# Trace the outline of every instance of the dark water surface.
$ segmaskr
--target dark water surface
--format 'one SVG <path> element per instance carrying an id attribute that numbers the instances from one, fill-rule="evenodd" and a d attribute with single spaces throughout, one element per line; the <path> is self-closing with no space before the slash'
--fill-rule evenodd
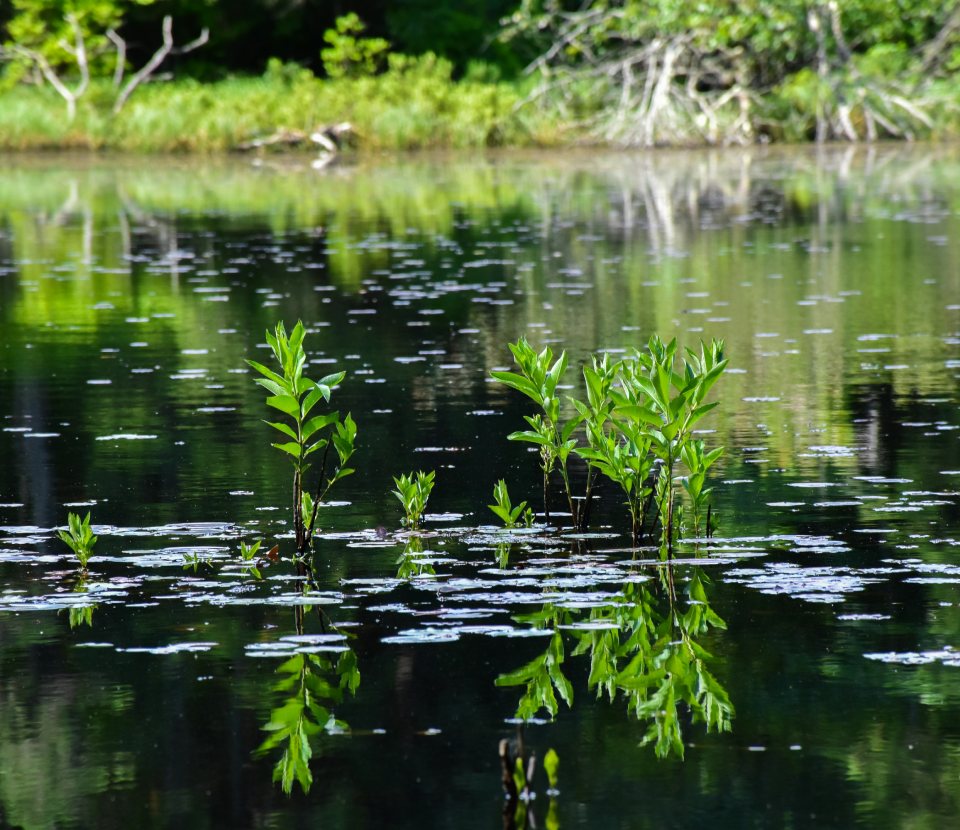
<path id="1" fill-rule="evenodd" d="M 158 160 L 0 159 L 0 827 L 497 827 L 810 827 L 945 827 L 960 815 L 960 155 L 956 148 L 898 147 L 829 151 L 415 159 L 314 172 L 309 166 Z M 703 438 L 728 447 L 713 476 L 720 531 L 710 545 L 687 546 L 669 573 L 650 550 L 632 551 L 617 496 L 608 490 L 586 538 L 495 531 L 488 505 L 495 480 L 508 478 L 514 498 L 539 503 L 536 457 L 504 438 L 530 409 L 488 373 L 511 363 L 506 344 L 520 336 L 567 351 L 576 367 L 594 350 L 640 347 L 654 331 L 687 344 L 723 336 L 731 362 Z M 237 539 L 262 539 L 289 555 L 289 464 L 270 445 L 266 406 L 243 359 L 264 359 L 263 330 L 301 317 L 308 326 L 309 373 L 348 372 L 333 401 L 359 423 L 357 474 L 341 483 L 322 515 L 315 583 L 307 589 L 289 561 L 268 565 L 260 583 L 240 568 Z M 560 756 L 557 795 L 538 764 L 527 815 L 504 810 L 498 742 L 518 739 L 517 709 L 537 715 L 521 732 L 526 749 Z M 422 552 L 403 540 L 390 476 L 414 469 L 437 470 Z M 310 792 L 285 795 L 273 776 L 287 742 L 257 750 L 281 722 L 313 724 Z M 55 533 L 69 511 L 91 512 L 100 539 L 85 583 Z M 705 691 L 735 707 L 731 732 L 707 732 L 681 699 Z M 680 620 L 647 658 L 657 624 Z M 323 710 L 300 712 L 305 688 Z M 677 728 L 684 757 L 668 743 Z"/>

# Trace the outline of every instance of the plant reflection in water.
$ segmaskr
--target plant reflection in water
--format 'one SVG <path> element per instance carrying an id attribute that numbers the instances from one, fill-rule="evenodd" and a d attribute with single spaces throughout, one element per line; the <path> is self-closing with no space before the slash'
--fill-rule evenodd
<path id="1" fill-rule="evenodd" d="M 278 701 L 263 729 L 270 734 L 254 753 L 260 757 L 282 746 L 282 754 L 274 765 L 273 780 L 280 783 L 284 792 L 289 795 L 296 781 L 306 794 L 314 783 L 310 766 L 319 736 L 347 732 L 350 726 L 335 716 L 333 709 L 343 701 L 345 694 L 354 695 L 360 683 L 360 675 L 356 655 L 346 642 L 346 636 L 328 620 L 319 605 L 297 604 L 294 610 L 296 635 L 305 637 L 305 617 L 315 609 L 323 634 L 340 634 L 344 639 L 333 644 L 325 640 L 317 645 L 308 641 L 300 645 L 275 671 L 281 677 L 272 687 Z M 315 584 L 311 568 L 301 559 L 295 562 L 297 570 L 297 588 L 306 600 Z"/>
<path id="2" fill-rule="evenodd" d="M 523 725 L 519 724 L 517 730 L 516 740 L 502 739 L 499 744 L 499 754 L 501 765 L 501 778 L 505 799 L 502 815 L 504 830 L 513 830 L 536 827 L 537 823 L 532 804 L 536 797 L 535 787 L 537 768 L 537 756 L 535 751 L 526 752 Z M 557 806 L 559 757 L 552 747 L 544 756 L 542 765 L 548 781 L 547 795 L 549 799 L 544 826 L 550 830 L 559 830 L 559 819 Z"/>
<path id="3" fill-rule="evenodd" d="M 82 574 L 74 586 L 72 593 L 76 596 L 71 598 L 73 601 L 68 609 L 68 621 L 71 629 L 83 625 L 92 627 L 94 613 L 98 607 L 96 603 L 85 601 L 86 597 L 89 593 L 89 580 Z"/>
<path id="4" fill-rule="evenodd" d="M 424 576 L 435 576 L 436 571 L 429 557 L 433 554 L 429 551 L 424 551 L 422 536 L 413 533 L 405 541 L 404 549 L 397 560 L 398 569 L 396 578 L 406 580 Z"/>
<path id="5" fill-rule="evenodd" d="M 626 581 L 610 603 L 590 609 L 588 617 L 580 608 L 565 607 L 562 603 L 546 603 L 538 612 L 514 618 L 539 629 L 553 632 L 543 653 L 527 664 L 496 679 L 496 686 L 525 686 L 515 716 L 526 722 L 543 710 L 555 717 L 559 709 L 558 696 L 569 707 L 573 706 L 574 687 L 562 670 L 567 654 L 564 640 L 572 640 L 571 656 L 590 655 L 588 689 L 612 702 L 619 696 L 626 701 L 628 712 L 648 726 L 641 743 L 653 743 L 658 757 L 684 756 L 681 704 L 688 709 L 692 723 L 703 722 L 707 731 L 730 732 L 735 711 L 726 691 L 707 666 L 716 659 L 697 640 L 712 628 L 725 629 L 725 623 L 710 607 L 706 591 L 707 578 L 700 567 L 691 568 L 686 583 L 686 608 L 682 608 L 677 598 L 674 565 L 658 565 L 656 581 Z"/>

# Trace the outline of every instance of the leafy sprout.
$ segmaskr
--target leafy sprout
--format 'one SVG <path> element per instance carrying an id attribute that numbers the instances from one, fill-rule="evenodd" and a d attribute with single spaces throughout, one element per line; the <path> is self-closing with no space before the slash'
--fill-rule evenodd
<path id="1" fill-rule="evenodd" d="M 418 471 L 400 475 L 393 479 L 397 489 L 391 492 L 401 503 L 405 514 L 403 521 L 404 526 L 412 530 L 419 529 L 425 509 L 434 485 L 435 471 L 428 472 Z"/>
<path id="2" fill-rule="evenodd" d="M 69 512 L 68 517 L 68 527 L 66 531 L 58 530 L 58 537 L 71 548 L 78 559 L 81 569 L 85 571 L 94 545 L 97 541 L 98 537 L 93 534 L 90 525 L 90 511 L 82 521 L 77 513 Z"/>
<path id="3" fill-rule="evenodd" d="M 290 458 L 294 468 L 293 508 L 297 554 L 303 557 L 311 546 L 319 507 L 334 484 L 355 471 L 346 465 L 354 452 L 357 428 L 349 413 L 341 420 L 337 411 L 315 414 L 316 407 L 322 402 L 329 404 L 332 391 L 345 377 L 345 372 L 330 374 L 316 382 L 303 375 L 307 359 L 303 344 L 306 332 L 302 322 L 298 321 L 288 336 L 283 322 L 277 323 L 274 333 L 266 332 L 266 340 L 280 368 L 279 373 L 251 359 L 246 362 L 262 376 L 255 381 L 269 393 L 265 403 L 285 416 L 285 420 L 265 422 L 284 437 L 272 445 Z M 320 461 L 319 481 L 313 496 L 305 485 L 305 477 L 314 460 L 307 461 L 318 452 Z M 329 478 L 326 472 L 332 447 L 338 460 Z"/>

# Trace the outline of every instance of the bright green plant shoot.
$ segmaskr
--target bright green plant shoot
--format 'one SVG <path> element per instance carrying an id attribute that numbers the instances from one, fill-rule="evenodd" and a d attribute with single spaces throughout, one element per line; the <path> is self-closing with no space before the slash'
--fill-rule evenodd
<path id="1" fill-rule="evenodd" d="M 92 554 L 92 549 L 98 538 L 92 532 L 90 525 L 90 512 L 82 521 L 78 514 L 70 512 L 68 516 L 68 531 L 59 530 L 58 534 L 61 540 L 69 546 L 76 556 L 82 570 L 86 570 L 88 560 Z"/>
<path id="2" fill-rule="evenodd" d="M 668 553 L 672 552 L 675 505 L 676 470 L 680 462 L 692 463 L 696 469 L 689 469 L 695 477 L 720 456 L 716 451 L 704 455 L 702 445 L 697 449 L 689 446 L 694 425 L 718 404 L 704 402 L 704 398 L 725 370 L 728 361 L 724 357 L 724 344 L 722 340 L 713 340 L 709 347 L 702 343 L 699 354 L 687 348 L 681 373 L 676 372 L 677 344 L 675 339 L 666 344 L 658 337 L 650 338 L 647 354 L 636 352 L 634 368 L 627 381 L 648 400 L 644 405 L 618 405 L 619 413 L 647 424 L 651 451 L 660 464 L 657 476 L 656 495 L 662 530 L 662 542 Z M 687 488 L 694 503 L 695 515 L 702 508 L 703 500 L 698 500 L 700 490 Z"/>
<path id="3" fill-rule="evenodd" d="M 346 466 L 355 448 L 356 426 L 349 413 L 341 421 L 336 411 L 313 415 L 314 410 L 320 402 L 329 403 L 332 389 L 344 379 L 345 373 L 339 372 L 315 381 L 303 376 L 307 356 L 303 346 L 305 331 L 302 322 L 298 322 L 288 336 L 282 321 L 277 324 L 274 334 L 266 332 L 266 341 L 280 366 L 281 374 L 249 359 L 248 364 L 262 375 L 255 381 L 270 393 L 266 403 L 286 416 L 287 421 L 265 422 L 288 439 L 271 445 L 290 456 L 294 469 L 293 502 L 294 528 L 298 556 L 304 556 L 311 546 L 319 507 L 334 484 L 354 471 Z M 321 453 L 319 480 L 313 497 L 305 484 L 305 477 L 312 464 L 308 459 L 317 452 Z M 331 475 L 327 478 L 327 467 L 331 445 L 335 450 L 338 461 Z"/>
<path id="4" fill-rule="evenodd" d="M 403 474 L 393 479 L 397 489 L 391 492 L 401 502 L 405 514 L 402 525 L 412 530 L 419 529 L 428 500 L 434 485 L 435 472 L 418 471 L 415 473 Z"/>
<path id="5" fill-rule="evenodd" d="M 488 505 L 489 509 L 502 520 L 506 528 L 516 528 L 519 520 L 523 518 L 528 525 L 532 523 L 532 512 L 527 506 L 527 501 L 522 501 L 517 506 L 512 505 L 505 479 L 500 479 L 495 486 L 492 494 L 497 504 Z M 529 513 L 530 522 L 526 521 Z"/>
<path id="6" fill-rule="evenodd" d="M 579 504 L 573 500 L 567 465 L 570 454 L 578 442 L 572 437 L 583 416 L 578 414 L 561 422 L 561 408 L 557 390 L 569 364 L 565 350 L 554 362 L 552 351 L 548 345 L 538 354 L 523 336 L 516 343 L 508 344 L 520 373 L 497 371 L 490 372 L 493 378 L 524 394 L 541 407 L 542 413 L 524 417 L 531 429 L 511 433 L 507 439 L 532 443 L 538 446 L 543 477 L 544 515 L 549 522 L 549 505 L 548 496 L 550 475 L 555 469 L 560 471 L 574 527 L 580 527 Z"/>

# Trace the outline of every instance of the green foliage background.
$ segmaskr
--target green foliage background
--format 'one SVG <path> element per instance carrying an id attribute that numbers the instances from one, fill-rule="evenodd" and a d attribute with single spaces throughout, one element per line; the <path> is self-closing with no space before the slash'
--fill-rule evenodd
<path id="1" fill-rule="evenodd" d="M 960 3 L 956 0 L 774 0 L 697 0 L 604 0 L 586 5 L 558 0 L 406 0 L 374 2 L 298 0 L 13 0 L 0 6 L 0 42 L 6 50 L 0 73 L 0 149 L 60 147 L 111 148 L 141 151 L 222 150 L 279 128 L 313 130 L 319 125 L 351 121 L 361 147 L 376 149 L 509 145 L 746 143 L 774 140 L 944 137 L 959 130 Z M 143 65 L 159 46 L 163 16 L 173 16 L 175 41 L 180 46 L 208 28 L 210 41 L 190 54 L 172 53 L 161 66 L 162 82 L 140 86 L 124 113 L 110 115 L 117 55 L 105 32 L 113 27 L 125 38 L 127 75 Z M 63 102 L 13 49 L 26 46 L 50 61 L 68 84 L 76 72 L 68 14 L 76 17 L 85 33 L 93 80 L 70 124 L 63 117 Z M 680 58 L 664 87 L 671 102 L 649 100 L 672 47 Z"/>

